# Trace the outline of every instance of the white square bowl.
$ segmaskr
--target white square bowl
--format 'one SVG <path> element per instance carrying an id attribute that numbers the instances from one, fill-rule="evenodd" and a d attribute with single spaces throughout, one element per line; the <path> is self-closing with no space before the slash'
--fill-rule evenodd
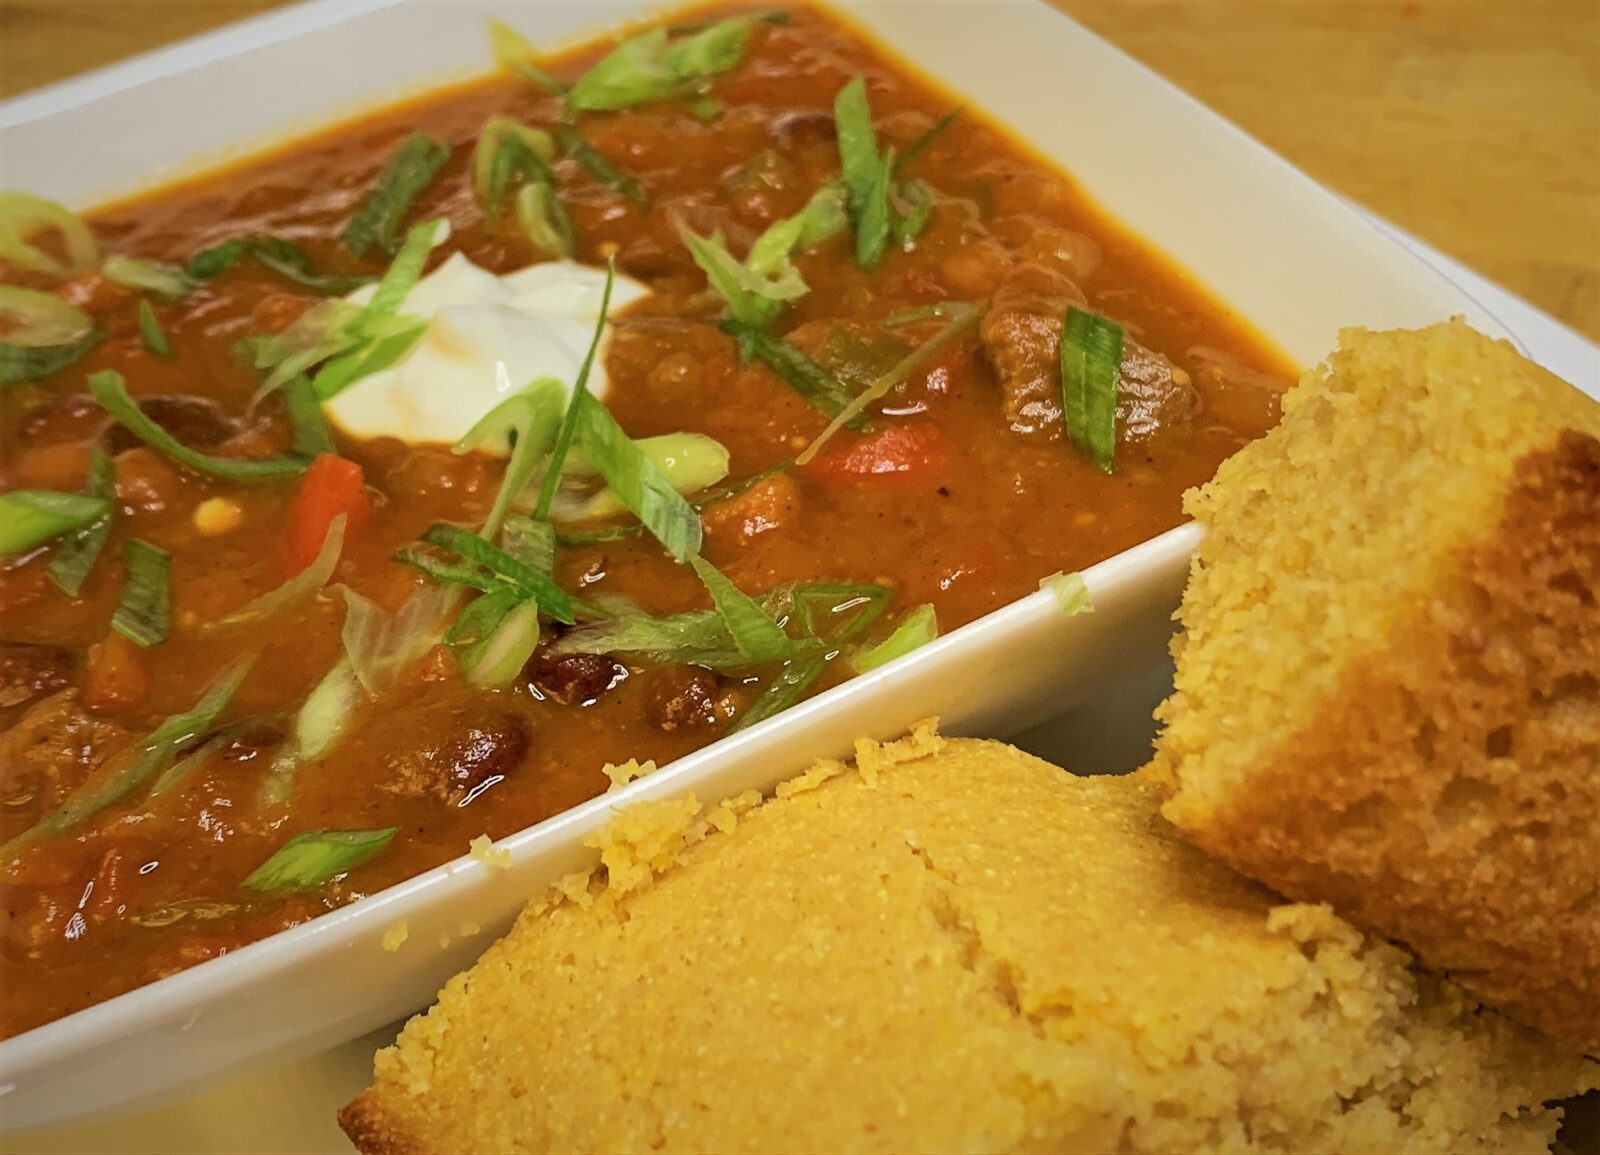
<path id="1" fill-rule="evenodd" d="M 204 1079 L 333 1046 L 425 1005 L 448 976 L 470 963 L 532 892 L 592 860 L 581 842 L 623 804 L 695 790 L 704 801 L 770 785 L 814 756 L 844 753 L 857 736 L 887 737 L 934 713 L 950 732 L 1005 736 L 1064 709 L 1117 671 L 1160 658 L 1198 529 L 1190 524 L 1087 570 L 1095 613 L 1067 619 L 1047 592 L 1026 598 L 747 731 L 727 737 L 616 793 L 586 803 L 501 841 L 513 864 L 503 872 L 466 857 L 301 926 L 0 1043 L 0 1129 L 25 1129 L 125 1107 Z M 1153 246 L 1167 253 L 1303 365 L 1320 360 L 1342 326 L 1416 326 L 1458 314 L 1495 336 L 1506 332 L 1491 315 L 1321 187 L 1171 86 L 1037 0 L 840 0 L 835 5 L 904 57 L 1031 142 Z M 563 44 L 652 10 L 643 0 L 317 0 L 0 105 L 0 183 L 83 205 L 205 162 L 485 67 L 484 17 L 504 17 L 543 45 Z M 381 949 L 384 932 L 404 919 L 410 935 L 396 953 Z"/>

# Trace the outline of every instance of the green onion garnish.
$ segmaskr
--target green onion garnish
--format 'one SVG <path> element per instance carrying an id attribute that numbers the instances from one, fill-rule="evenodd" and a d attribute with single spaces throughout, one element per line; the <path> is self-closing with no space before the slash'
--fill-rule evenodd
<path id="1" fill-rule="evenodd" d="M 491 48 L 497 63 L 547 93 L 558 95 L 567 92 L 567 85 L 534 63 L 539 54 L 535 46 L 521 34 L 498 20 L 490 20 L 489 25 L 489 37 Z"/>
<path id="2" fill-rule="evenodd" d="M 650 102 L 693 96 L 700 91 L 704 82 L 737 66 L 742 60 L 752 22 L 749 16 L 720 20 L 686 36 L 672 39 L 665 27 L 658 26 L 627 39 L 585 73 L 566 94 L 569 108 L 586 111 L 619 110 Z"/>
<path id="3" fill-rule="evenodd" d="M 1117 388 L 1124 341 L 1123 327 L 1105 318 L 1068 306 L 1060 347 L 1063 413 L 1069 438 L 1074 448 L 1109 475 L 1115 470 Z"/>
<path id="4" fill-rule="evenodd" d="M 794 644 L 780 626 L 768 616 L 759 603 L 741 591 L 723 574 L 703 558 L 695 555 L 689 558 L 689 563 L 707 589 L 739 653 L 752 664 L 776 660 L 787 657 L 793 652 Z"/>
<path id="5" fill-rule="evenodd" d="M 641 206 L 648 205 L 648 198 L 638 181 L 620 172 L 596 149 L 591 145 L 571 125 L 561 125 L 556 128 L 557 138 L 565 155 L 578 162 L 582 167 L 603 184 Z"/>
<path id="6" fill-rule="evenodd" d="M 977 323 L 979 311 L 975 306 L 959 302 L 939 307 L 947 323 L 941 331 L 917 347 L 896 365 L 871 383 L 834 417 L 833 422 L 796 459 L 796 464 L 807 464 L 833 435 L 863 413 L 871 405 L 907 379 L 912 371 L 943 347 L 960 336 Z"/>
<path id="7" fill-rule="evenodd" d="M 263 620 L 313 595 L 331 580 L 341 555 L 348 515 L 340 512 L 331 521 L 317 555 L 311 564 L 273 589 L 262 594 L 221 618 L 206 625 L 207 630 L 227 629 L 242 624 Z"/>
<path id="8" fill-rule="evenodd" d="M 787 258 L 771 263 L 770 272 L 759 272 L 730 254 L 720 230 L 705 238 L 697 234 L 679 219 L 675 218 L 674 225 L 696 263 L 705 273 L 712 287 L 727 304 L 729 316 L 740 324 L 756 329 L 765 329 L 780 313 L 785 302 L 799 298 L 808 291 L 796 268 Z"/>
<path id="9" fill-rule="evenodd" d="M 111 622 L 113 630 L 142 647 L 148 648 L 162 643 L 168 635 L 170 619 L 170 580 L 171 554 L 136 537 L 127 543 L 124 554 L 125 576 L 120 600 Z"/>
<path id="10" fill-rule="evenodd" d="M 363 275 L 349 276 L 319 272 L 307 252 L 292 242 L 278 237 L 262 235 L 228 240 L 195 253 L 186 264 L 182 273 L 189 282 L 207 281 L 232 268 L 247 257 L 296 284 L 322 294 L 343 295 L 371 282 L 371 278 Z"/>
<path id="11" fill-rule="evenodd" d="M 894 149 L 879 149 L 863 78 L 857 75 L 840 90 L 835 99 L 835 120 L 843 181 L 849 193 L 849 210 L 856 229 L 856 253 L 858 266 L 869 271 L 881 263 L 891 237 L 905 247 L 920 233 L 931 213 L 931 197 L 921 182 L 896 180 L 905 162 L 896 163 Z M 945 126 L 952 113 L 911 146 L 920 153 Z"/>
<path id="12" fill-rule="evenodd" d="M 303 391 L 309 396 L 309 387 L 301 377 L 290 383 L 288 408 L 294 429 L 295 449 L 287 455 L 265 458 L 226 458 L 200 452 L 182 444 L 163 427 L 148 417 L 128 393 L 121 374 L 107 370 L 91 374 L 88 379 L 90 390 L 97 402 L 121 424 L 142 440 L 174 460 L 200 473 L 241 481 L 254 481 L 296 475 L 305 471 L 315 453 L 308 450 L 328 441 L 326 425 L 314 397 L 307 402 L 295 395 Z"/>
<path id="13" fill-rule="evenodd" d="M 635 440 L 634 444 L 662 473 L 678 493 L 686 495 L 704 490 L 722 481 L 728 474 L 730 455 L 725 446 L 705 434 L 680 432 Z M 609 486 L 596 492 L 582 497 L 561 491 L 552 507 L 552 516 L 559 521 L 580 521 L 614 515 L 626 508 Z M 598 470 L 579 451 L 568 455 L 563 481 L 598 477 Z"/>
<path id="14" fill-rule="evenodd" d="M 101 268 L 102 275 L 112 282 L 131 289 L 151 292 L 169 300 L 181 300 L 193 291 L 194 283 L 181 268 L 153 260 L 115 255 L 106 259 Z"/>
<path id="15" fill-rule="evenodd" d="M 1081 573 L 1058 573 L 1041 580 L 1039 588 L 1051 590 L 1062 612 L 1069 617 L 1095 611 L 1092 596 Z"/>
<path id="16" fill-rule="evenodd" d="M 245 889 L 264 892 L 314 889 L 348 872 L 376 855 L 386 847 L 398 831 L 398 826 L 375 830 L 322 830 L 302 833 L 293 837 L 250 874 L 240 885 Z"/>
<path id="17" fill-rule="evenodd" d="M 115 468 L 111 458 L 97 446 L 91 453 L 84 495 L 106 502 L 106 511 L 79 528 L 59 544 L 47 570 L 48 576 L 67 596 L 76 597 L 94 566 L 109 535 L 115 511 Z"/>
<path id="18" fill-rule="evenodd" d="M 0 286 L 0 318 L 9 323 L 9 331 L 0 343 L 0 385 L 8 385 L 41 379 L 71 364 L 100 341 L 101 335 L 86 312 L 50 294 L 12 286 Z"/>
<path id="19" fill-rule="evenodd" d="M 390 158 L 373 189 L 362 202 L 353 218 L 340 234 L 340 240 L 355 257 L 364 257 L 375 247 L 386 253 L 393 253 L 399 243 L 401 222 L 410 205 L 427 187 L 450 157 L 449 148 L 420 129 L 407 138 Z"/>
<path id="20" fill-rule="evenodd" d="M 710 96 L 700 96 L 690 101 L 688 107 L 689 114 L 703 123 L 709 123 L 722 114 L 724 107 L 721 102 Z"/>
<path id="21" fill-rule="evenodd" d="M 818 646 L 813 646 L 784 666 L 764 690 L 736 720 L 730 730 L 737 731 L 776 715 L 799 701 L 824 671 L 831 656 Z"/>
<path id="22" fill-rule="evenodd" d="M 47 490 L 23 489 L 0 494 L 0 556 L 18 555 L 70 531 L 82 528 L 109 514 L 111 502 L 101 497 Z"/>
<path id="23" fill-rule="evenodd" d="M 171 360 L 173 353 L 170 343 L 156 316 L 148 299 L 140 299 L 137 309 L 138 328 L 143 346 L 154 355 L 163 360 Z"/>
<path id="24" fill-rule="evenodd" d="M 499 618 L 491 632 L 463 655 L 463 663 L 468 683 L 481 688 L 505 686 L 514 680 L 532 656 L 540 639 L 539 603 L 529 600 L 511 605 Z"/>
<path id="25" fill-rule="evenodd" d="M 497 115 L 490 118 L 479 133 L 472 160 L 474 194 L 489 219 L 495 221 L 506 212 L 510 199 L 511 183 L 518 177 L 533 183 L 554 184 L 555 176 L 549 165 L 554 156 L 554 148 L 548 133 L 522 124 L 508 117 Z"/>
<path id="26" fill-rule="evenodd" d="M 511 453 L 495 500 L 481 533 L 487 539 L 493 539 L 498 533 L 513 503 L 528 486 L 540 461 L 554 445 L 563 422 L 563 403 L 566 385 L 555 377 L 542 377 L 499 404 L 475 424 L 451 449 L 459 455 L 481 447 L 493 438 L 504 438 L 512 445 Z"/>
<path id="27" fill-rule="evenodd" d="M 587 394 L 587 383 L 602 339 L 614 284 L 615 260 L 608 263 L 608 270 L 594 331 L 578 375 L 575 380 L 552 447 L 545 477 L 540 488 L 533 513 L 536 520 L 547 520 L 570 451 L 577 433 L 580 414 L 580 399 Z"/>
<path id="28" fill-rule="evenodd" d="M 99 265 L 99 249 L 91 231 L 79 217 L 58 203 L 29 193 L 8 191 L 0 193 L 0 259 L 29 271 L 60 277 L 66 277 Z M 29 242 L 29 238 L 42 229 L 55 230 L 61 236 L 67 257 L 64 262 Z"/>
<path id="29" fill-rule="evenodd" d="M 570 624 L 574 621 L 572 599 L 546 574 L 479 536 L 459 527 L 441 523 L 435 525 L 423 534 L 421 541 L 454 554 L 466 564 L 448 563 L 449 569 L 418 560 L 428 556 L 414 549 L 403 551 L 396 558 L 441 580 L 489 592 L 509 589 L 525 600 L 536 600 L 542 610 L 558 621 Z"/>
<path id="30" fill-rule="evenodd" d="M 698 515 L 661 469 L 626 434 L 600 401 L 581 386 L 576 393 L 576 443 L 588 460 L 596 467 L 617 499 L 641 521 L 646 529 L 674 557 L 681 561 L 699 552 L 703 531 Z"/>
<path id="31" fill-rule="evenodd" d="M 539 522 L 522 515 L 511 515 L 506 520 L 501 533 L 501 547 L 516 560 L 547 577 L 553 576 L 556 542 L 555 531 L 549 523 Z"/>
<path id="32" fill-rule="evenodd" d="M 324 401 L 369 374 L 396 362 L 414 346 L 426 329 L 426 323 L 398 312 L 420 279 L 432 250 L 449 238 L 449 222 L 439 219 L 413 225 L 390 265 L 363 304 L 342 300 L 321 302 L 277 337 L 257 339 L 255 351 L 255 367 L 273 370 L 256 391 L 252 404 L 323 361 L 312 384 L 317 397 Z"/>
<path id="33" fill-rule="evenodd" d="M 217 677 L 190 711 L 168 717 L 143 740 L 114 754 L 90 778 L 71 793 L 55 811 L 0 847 L 0 857 L 24 842 L 70 828 L 119 801 L 172 761 L 179 751 L 210 730 L 255 661 L 253 656 L 239 660 Z"/>
<path id="34" fill-rule="evenodd" d="M 789 342 L 730 319 L 719 326 L 738 341 L 741 361 L 758 360 L 812 405 L 832 417 L 836 417 L 852 405 L 855 398 L 846 386 L 825 368 Z M 871 425 L 864 415 L 856 414 L 846 422 L 852 429 L 863 430 Z"/>
<path id="35" fill-rule="evenodd" d="M 576 250 L 576 240 L 573 225 L 565 207 L 553 186 L 543 182 L 529 182 L 517 191 L 514 204 L 516 219 L 524 234 L 537 253 L 549 258 L 570 257 Z"/>
<path id="36" fill-rule="evenodd" d="M 940 635 L 934 606 L 925 603 L 905 615 L 893 631 L 882 641 L 870 648 L 857 653 L 850 661 L 851 668 L 857 673 L 863 673 L 888 663 L 926 644 Z"/>

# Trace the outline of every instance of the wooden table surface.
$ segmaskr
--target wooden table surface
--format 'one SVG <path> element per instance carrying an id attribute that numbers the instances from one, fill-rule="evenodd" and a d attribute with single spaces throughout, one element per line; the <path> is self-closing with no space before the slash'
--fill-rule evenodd
<path id="1" fill-rule="evenodd" d="M 1229 118 L 1332 188 L 1373 209 L 1589 335 L 1600 340 L 1600 0 L 1051 0 Z M 281 4 L 285 0 L 0 0 L 0 95 L 10 95 Z"/>

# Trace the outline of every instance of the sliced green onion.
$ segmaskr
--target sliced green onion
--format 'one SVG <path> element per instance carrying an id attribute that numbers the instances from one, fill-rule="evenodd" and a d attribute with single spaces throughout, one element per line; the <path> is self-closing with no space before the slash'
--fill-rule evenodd
<path id="1" fill-rule="evenodd" d="M 516 560 L 547 577 L 553 575 L 556 541 L 555 532 L 549 523 L 536 521 L 521 515 L 512 515 L 507 517 L 501 532 L 501 547 Z"/>
<path id="2" fill-rule="evenodd" d="M 874 128 L 864 79 L 857 75 L 844 85 L 836 95 L 834 105 L 835 120 L 842 178 L 848 191 L 852 215 L 859 216 L 871 196 L 881 169 L 880 152 Z"/>
<path id="3" fill-rule="evenodd" d="M 171 360 L 173 353 L 170 343 L 147 299 L 140 299 L 137 310 L 138 328 L 144 347 L 154 355 L 163 360 Z"/>
<path id="4" fill-rule="evenodd" d="M 1062 612 L 1069 617 L 1095 611 L 1092 596 L 1082 575 L 1075 572 L 1066 574 L 1056 573 L 1040 581 L 1040 588 L 1051 590 Z"/>
<path id="5" fill-rule="evenodd" d="M 499 586 L 468 603 L 446 632 L 443 639 L 446 645 L 457 651 L 464 651 L 469 656 L 491 637 L 509 612 L 526 601 L 521 592 L 504 586 Z"/>
<path id="6" fill-rule="evenodd" d="M 796 459 L 796 464 L 805 465 L 835 433 L 908 378 L 911 372 L 935 353 L 976 324 L 979 312 L 976 307 L 963 303 L 954 303 L 945 308 L 947 323 L 941 331 L 907 355 L 903 360 L 864 389 Z"/>
<path id="7" fill-rule="evenodd" d="M 857 673 L 864 673 L 890 662 L 930 642 L 940 636 L 935 609 L 932 604 L 925 603 L 906 615 L 887 638 L 870 648 L 856 654 L 850 661 L 851 668 Z"/>
<path id="8" fill-rule="evenodd" d="M 350 659 L 348 655 L 340 658 L 312 690 L 297 712 L 290 740 L 278 752 L 270 765 L 260 788 L 260 797 L 264 804 L 274 807 L 287 801 L 291 793 L 294 779 L 300 769 L 326 751 L 344 732 L 363 699 L 363 686 L 356 676 Z"/>
<path id="9" fill-rule="evenodd" d="M 723 480 L 728 474 L 730 456 L 725 446 L 704 434 L 682 432 L 635 440 L 635 444 L 644 455 L 655 464 L 678 493 L 686 495 L 706 489 Z M 552 515 L 559 521 L 582 521 L 621 513 L 626 508 L 613 491 L 607 487 L 587 497 L 564 501 L 564 492 L 552 506 Z M 568 458 L 566 474 L 568 479 L 595 475 L 599 471 L 580 453 L 571 453 Z"/>
<path id="10" fill-rule="evenodd" d="M 683 560 L 699 552 L 703 531 L 698 515 L 665 474 L 628 436 L 602 404 L 585 390 L 577 392 L 578 409 L 577 444 L 587 458 L 596 466 L 613 494 L 676 559 Z"/>
<path id="11" fill-rule="evenodd" d="M 116 255 L 107 258 L 101 267 L 101 272 L 108 280 L 127 288 L 151 292 L 169 300 L 181 300 L 194 290 L 194 281 L 180 268 L 153 260 Z"/>
<path id="12" fill-rule="evenodd" d="M 183 269 L 183 275 L 191 282 L 207 281 L 234 267 L 246 256 L 297 285 L 328 295 L 343 295 L 370 283 L 373 278 L 362 275 L 347 276 L 320 272 L 306 252 L 293 242 L 277 237 L 263 235 L 228 240 L 200 251 L 192 256 Z"/>
<path id="13" fill-rule="evenodd" d="M 856 399 L 849 389 L 830 372 L 792 344 L 755 328 L 731 320 L 721 323 L 722 330 L 735 338 L 739 345 L 741 361 L 758 360 L 817 409 L 835 418 L 849 409 Z M 844 422 L 858 431 L 871 427 L 865 414 L 855 413 Z"/>
<path id="14" fill-rule="evenodd" d="M 894 215 L 890 200 L 892 190 L 894 151 L 891 147 L 881 155 L 871 184 L 865 197 L 856 209 L 856 257 L 859 268 L 870 271 L 880 263 L 886 251 Z"/>
<path id="15" fill-rule="evenodd" d="M 792 593 L 805 635 L 839 646 L 859 638 L 886 609 L 892 592 L 883 585 L 864 583 L 810 583 L 794 587 Z M 819 612 L 835 620 L 830 621 L 819 617 Z"/>
<path id="16" fill-rule="evenodd" d="M 573 225 L 565 207 L 552 185 L 542 182 L 529 182 L 518 190 L 515 199 L 515 214 L 520 228 L 538 254 L 549 258 L 570 257 L 576 250 L 576 240 Z"/>
<path id="17" fill-rule="evenodd" d="M 109 514 L 112 505 L 106 498 L 47 490 L 23 489 L 0 494 L 0 556 L 18 555 L 70 531 L 82 528 Z"/>
<path id="18" fill-rule="evenodd" d="M 513 504 L 528 486 L 540 461 L 554 445 L 563 422 L 563 402 L 566 392 L 566 385 L 555 377 L 542 377 L 529 384 L 523 391 L 504 400 L 477 422 L 452 448 L 454 453 L 462 454 L 481 447 L 493 438 L 500 437 L 511 441 L 512 449 L 497 495 L 482 531 L 485 538 L 494 539 Z"/>
<path id="19" fill-rule="evenodd" d="M 161 796 L 181 788 L 216 754 L 228 745 L 229 737 L 225 732 L 219 732 L 182 758 L 178 760 L 158 777 L 147 795 L 147 799 L 152 802 Z"/>
<path id="20" fill-rule="evenodd" d="M 741 324 L 756 329 L 765 329 L 780 313 L 785 302 L 799 298 L 808 291 L 796 268 L 786 259 L 772 262 L 770 273 L 759 273 L 730 253 L 719 230 L 706 238 L 697 234 L 679 219 L 674 218 L 674 226 L 698 266 L 705 272 L 712 287 L 727 304 L 730 317 Z"/>
<path id="21" fill-rule="evenodd" d="M 712 669 L 733 669 L 749 665 L 750 661 L 735 645 L 723 616 L 715 610 L 697 610 L 660 618 L 637 613 L 598 622 L 568 632 L 555 641 L 547 651 L 553 656 L 580 653 L 622 653 L 635 654 L 663 663 L 697 665 Z"/>
<path id="22" fill-rule="evenodd" d="M 468 683 L 481 688 L 504 686 L 512 682 L 528 662 L 538 644 L 540 631 L 538 603 L 530 600 L 519 603 L 505 613 L 492 633 L 469 652 L 463 661 Z"/>
<path id="23" fill-rule="evenodd" d="M 295 451 L 283 456 L 264 458 L 226 458 L 200 452 L 182 444 L 163 427 L 145 415 L 128 393 L 121 374 L 107 370 L 91 374 L 87 380 L 95 400 L 122 425 L 142 440 L 174 460 L 199 472 L 232 480 L 252 481 L 297 475 L 305 470 L 314 454 L 308 455 L 302 446 L 327 440 L 326 424 L 321 422 L 321 413 L 313 398 L 309 405 L 291 403 L 289 408 L 296 439 Z M 302 377 L 290 386 L 290 396 L 301 389 L 310 390 Z"/>
<path id="24" fill-rule="evenodd" d="M 257 368 L 274 367 L 254 395 L 253 404 L 320 362 L 326 362 L 313 385 L 319 398 L 329 398 L 361 378 L 398 360 L 419 340 L 427 324 L 414 318 L 399 315 L 400 308 L 420 280 L 432 250 L 449 238 L 449 222 L 438 219 L 413 225 L 392 262 L 364 304 L 342 301 L 324 301 L 302 316 L 282 334 L 259 343 L 255 360 Z"/>
<path id="25" fill-rule="evenodd" d="M 16 384 L 43 378 L 71 364 L 100 341 L 101 336 L 87 313 L 53 295 L 35 290 L 0 285 L 0 319 L 10 324 L 0 344 L 0 385 Z"/>
<path id="26" fill-rule="evenodd" d="M 220 630 L 266 619 L 312 596 L 331 580 L 340 559 L 348 515 L 340 512 L 331 521 L 317 555 L 311 564 L 273 589 L 255 598 L 218 620 L 207 624 L 206 630 Z"/>
<path id="27" fill-rule="evenodd" d="M 921 156 L 965 111 L 964 106 L 957 106 L 944 114 L 928 129 L 913 141 L 900 156 L 896 171 L 903 172 Z"/>
<path id="28" fill-rule="evenodd" d="M 425 132 L 419 130 L 411 134 L 392 155 L 381 173 L 375 186 L 363 201 L 353 218 L 340 234 L 341 243 L 356 257 L 365 257 L 374 247 L 391 254 L 399 244 L 401 221 L 412 203 L 427 187 L 450 157 L 449 148 Z"/>
<path id="29" fill-rule="evenodd" d="M 601 303 L 592 337 L 570 395 L 551 450 L 545 478 L 541 484 L 534 510 L 535 520 L 548 520 L 550 509 L 563 473 L 567 457 L 577 433 L 580 416 L 580 398 L 587 394 L 587 383 L 604 334 L 604 326 L 609 310 L 615 275 L 615 263 L 613 259 L 608 265 L 607 277 L 603 287 Z"/>
<path id="30" fill-rule="evenodd" d="M 346 873 L 375 856 L 386 847 L 398 831 L 398 826 L 375 830 L 324 830 L 302 833 L 290 839 L 240 884 L 245 889 L 264 892 L 314 889 Z"/>
<path id="31" fill-rule="evenodd" d="M 59 544 L 47 570 L 48 576 L 67 596 L 76 597 L 94 566 L 109 535 L 115 510 L 115 468 L 111 458 L 97 445 L 90 458 L 85 496 L 105 502 L 105 512 L 74 531 L 71 536 Z"/>
<path id="32" fill-rule="evenodd" d="M 165 641 L 170 625 L 170 578 L 171 554 L 136 537 L 127 543 L 124 554 L 125 576 L 121 597 L 110 625 L 117 633 L 148 649 Z"/>
<path id="33" fill-rule="evenodd" d="M 785 658 L 793 652 L 794 644 L 780 626 L 770 618 L 755 600 L 738 589 L 733 582 L 703 558 L 693 554 L 688 561 L 706 587 L 740 654 L 753 664 Z"/>
<path id="34" fill-rule="evenodd" d="M 498 20 L 490 20 L 489 25 L 489 37 L 491 48 L 497 63 L 543 91 L 557 95 L 564 94 L 568 88 L 563 82 L 532 62 L 540 55 L 534 45 L 521 34 Z"/>
<path id="35" fill-rule="evenodd" d="M 568 125 L 561 125 L 556 128 L 557 138 L 565 155 L 571 158 L 603 184 L 642 207 L 648 204 L 648 197 L 637 180 L 620 172 L 596 149 L 581 136 L 576 129 Z"/>
<path id="36" fill-rule="evenodd" d="M 724 110 L 724 106 L 720 100 L 707 96 L 700 96 L 689 102 L 688 109 L 690 115 L 703 123 L 709 123 L 721 115 Z"/>
<path id="37" fill-rule="evenodd" d="M 542 610 L 557 620 L 569 624 L 574 621 L 572 599 L 550 577 L 482 538 L 459 527 L 441 523 L 433 526 L 422 536 L 422 542 L 450 551 L 474 567 L 480 567 L 498 586 L 481 586 L 482 572 L 475 574 L 476 581 L 457 581 L 486 591 L 509 587 L 526 599 L 536 600 Z M 412 555 L 406 554 L 401 559 L 411 563 Z"/>
<path id="38" fill-rule="evenodd" d="M 143 740 L 113 755 L 90 779 L 73 791 L 54 812 L 0 847 L 0 857 L 26 841 L 68 829 L 119 801 L 172 761 L 177 753 L 211 728 L 256 660 L 253 656 L 237 661 L 217 677 L 190 711 L 168 717 Z"/>
<path id="39" fill-rule="evenodd" d="M 719 21 L 689 35 L 671 40 L 666 28 L 658 26 L 627 39 L 585 73 L 566 94 L 569 107 L 589 111 L 619 110 L 646 103 L 694 95 L 703 80 L 733 69 L 742 61 L 752 21 L 747 17 L 733 17 Z"/>
<path id="40" fill-rule="evenodd" d="M 522 124 L 506 116 L 494 115 L 486 122 L 478 137 L 473 156 L 473 181 L 475 197 L 491 220 L 496 219 L 506 211 L 510 182 L 519 176 L 530 182 L 553 184 L 555 177 L 548 164 L 554 157 L 554 146 L 546 132 Z"/>
<path id="41" fill-rule="evenodd" d="M 798 702 L 823 673 L 831 656 L 816 646 L 787 663 L 763 692 L 736 720 L 730 731 L 738 731 L 774 716 Z"/>
<path id="42" fill-rule="evenodd" d="M 1060 356 L 1064 420 L 1073 447 L 1108 475 L 1115 471 L 1117 389 L 1124 341 L 1123 327 L 1107 319 L 1069 305 L 1061 339 Z"/>
<path id="43" fill-rule="evenodd" d="M 427 322 L 417 322 L 399 327 L 396 331 L 373 337 L 367 344 L 328 360 L 311 380 L 312 390 L 320 401 L 326 401 L 363 378 L 394 365 L 411 352 L 428 329 Z"/>
<path id="44" fill-rule="evenodd" d="M 806 251 L 845 231 L 849 226 L 847 190 L 841 182 L 830 181 L 817 190 L 800 212 L 788 220 L 798 220 L 800 225 L 798 234 L 791 248 Z"/>
<path id="45" fill-rule="evenodd" d="M 75 214 L 58 203 L 29 193 L 6 191 L 0 193 L 0 259 L 32 272 L 64 277 L 93 268 L 99 264 L 99 248 L 89 227 Z M 29 238 L 41 230 L 54 230 L 61 236 L 67 259 L 63 262 L 30 242 Z"/>

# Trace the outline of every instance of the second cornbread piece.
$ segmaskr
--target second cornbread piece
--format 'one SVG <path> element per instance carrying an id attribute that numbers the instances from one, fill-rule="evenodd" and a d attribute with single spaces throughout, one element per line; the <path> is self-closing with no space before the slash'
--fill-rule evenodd
<path id="1" fill-rule="evenodd" d="M 1286 397 L 1280 428 L 1234 455 L 1186 506 L 1207 529 L 1182 605 L 1176 693 L 1159 714 L 1167 724 L 1151 771 L 1175 792 L 1163 812 L 1200 846 L 1293 899 L 1330 902 L 1344 917 L 1406 943 L 1425 961 L 1524 1021 L 1600 1054 L 1600 403 L 1458 321 L 1414 332 L 1344 333 L 1341 349 Z"/>
<path id="2" fill-rule="evenodd" d="M 1545 1151 L 1556 1116 L 1538 1105 L 1594 1082 L 1595 1069 L 1473 1003 L 1451 984 L 1411 971 L 1406 956 L 1314 906 L 1290 906 L 1179 842 L 1156 814 L 1156 790 L 1128 779 L 1079 779 L 998 743 L 941 740 L 926 730 L 900 744 L 858 746 L 859 771 L 825 762 L 752 812 L 712 811 L 713 834 L 691 803 L 667 802 L 624 813 L 605 850 L 610 878 L 554 905 L 540 904 L 378 1058 L 376 1085 L 346 1109 L 342 1122 L 364 1151 L 842 1150 L 1337 1151 Z"/>

